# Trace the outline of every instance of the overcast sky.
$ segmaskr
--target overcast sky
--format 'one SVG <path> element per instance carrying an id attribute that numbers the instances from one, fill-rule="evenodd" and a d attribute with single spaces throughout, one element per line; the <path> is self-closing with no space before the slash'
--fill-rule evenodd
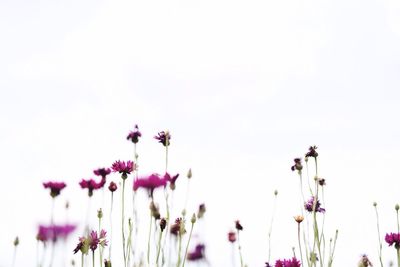
<path id="1" fill-rule="evenodd" d="M 71 220 L 77 221 L 85 213 L 86 199 L 78 186 L 79 179 L 90 177 L 92 169 L 109 165 L 117 159 L 132 159 L 133 147 L 124 138 L 137 122 L 144 136 L 138 147 L 142 172 L 163 172 L 163 148 L 152 139 L 158 131 L 171 130 L 170 170 L 184 174 L 190 166 L 193 170 L 190 204 L 193 210 L 200 202 L 205 202 L 208 210 L 204 230 L 208 258 L 212 266 L 230 266 L 230 250 L 225 237 L 236 219 L 240 219 L 245 229 L 242 234 L 244 259 L 250 267 L 262 266 L 267 257 L 267 235 L 275 188 L 279 191 L 277 209 L 272 237 L 272 259 L 291 257 L 296 242 L 296 226 L 291 217 L 299 213 L 298 177 L 289 170 L 294 157 L 303 156 L 309 145 L 318 144 L 320 156 L 320 175 L 326 178 L 327 235 L 332 235 L 339 228 L 338 246 L 335 261 L 337 266 L 354 266 L 362 253 L 367 253 L 377 266 L 377 238 L 372 202 L 377 201 L 381 213 L 382 233 L 396 230 L 395 204 L 399 202 L 400 114 L 400 2 L 396 0 L 296 1 L 64 1 L 0 1 L 0 161 L 2 166 L 0 248 L 0 266 L 10 266 L 13 237 L 21 236 L 17 266 L 31 266 L 36 259 L 34 238 L 37 224 L 48 220 L 49 198 L 40 183 L 49 180 L 65 180 L 69 185 L 57 204 L 60 210 L 66 198 L 71 201 Z M 395 258 L 395 250 L 384 245 L 385 262 Z"/>

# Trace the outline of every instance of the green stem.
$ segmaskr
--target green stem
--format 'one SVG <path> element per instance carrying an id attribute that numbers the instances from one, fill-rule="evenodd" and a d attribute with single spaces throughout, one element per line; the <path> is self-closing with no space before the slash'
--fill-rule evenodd
<path id="1" fill-rule="evenodd" d="M 375 204 L 377 203 L 374 203 L 376 217 L 377 225 L 378 238 L 379 244 L 379 259 L 381 267 L 383 267 L 382 254 L 382 247 L 381 236 L 380 231 L 379 218 L 377 207 Z"/>
<path id="2" fill-rule="evenodd" d="M 301 266 L 305 266 L 303 264 L 303 256 L 301 246 L 300 230 L 300 223 L 298 223 L 298 238 L 299 250 L 301 261 Z"/>
<path id="3" fill-rule="evenodd" d="M 159 255 L 160 255 L 161 247 L 162 234 L 163 232 L 161 229 L 160 232 L 158 242 L 157 252 L 156 261 L 156 266 L 158 267 Z"/>
<path id="4" fill-rule="evenodd" d="M 125 241 L 124 224 L 124 202 L 125 184 L 125 179 L 123 178 L 122 195 L 122 217 L 121 221 L 122 237 L 123 250 L 124 266 L 127 267 L 126 262 L 126 258 Z"/>
<path id="5" fill-rule="evenodd" d="M 12 263 L 12 267 L 16 266 L 15 265 L 16 258 L 17 246 L 14 246 L 13 258 Z"/>
<path id="6" fill-rule="evenodd" d="M 186 247 L 185 253 L 184 256 L 185 254 L 183 261 L 182 267 L 186 266 L 185 265 L 185 262 L 187 257 L 189 245 L 191 240 L 192 233 L 193 231 L 194 223 L 192 223 L 190 232 L 188 240 Z"/>
<path id="7" fill-rule="evenodd" d="M 148 236 L 147 253 L 147 263 L 149 267 L 150 265 L 150 242 L 151 238 L 152 224 L 152 213 L 150 209 L 150 217 L 149 232 Z"/>
<path id="8" fill-rule="evenodd" d="M 398 248 L 396 249 L 397 253 L 397 257 L 398 267 L 400 267 L 400 248 Z"/>
<path id="9" fill-rule="evenodd" d="M 84 255 L 85 254 L 81 253 L 81 267 L 85 266 L 84 265 Z"/>
<path id="10" fill-rule="evenodd" d="M 242 254 L 240 241 L 239 234 L 239 230 L 237 230 L 237 233 L 238 247 L 240 259 L 241 267 L 244 267 L 243 259 Z"/>
<path id="11" fill-rule="evenodd" d="M 180 229 L 179 231 L 179 235 L 178 233 L 179 237 L 178 254 L 178 259 L 176 267 L 179 267 L 181 262 L 181 256 L 182 240 L 182 234 Z"/>
<path id="12" fill-rule="evenodd" d="M 92 266 L 95 267 L 95 254 L 93 249 L 92 254 Z"/>
<path id="13" fill-rule="evenodd" d="M 271 237 L 273 224 L 276 208 L 277 194 L 274 193 L 274 203 L 272 217 L 271 216 L 270 226 L 268 234 L 268 262 L 270 262 L 271 250 Z"/>
<path id="14" fill-rule="evenodd" d="M 335 252 L 336 245 L 338 234 L 338 230 L 336 230 L 334 242 L 333 248 L 329 259 L 328 267 L 332 267 L 333 260 L 334 256 L 334 252 Z"/>

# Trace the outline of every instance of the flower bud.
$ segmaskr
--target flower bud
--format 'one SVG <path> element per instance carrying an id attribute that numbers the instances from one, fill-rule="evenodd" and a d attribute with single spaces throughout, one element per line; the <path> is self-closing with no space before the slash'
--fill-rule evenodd
<path id="1" fill-rule="evenodd" d="M 298 215 L 294 217 L 295 221 L 300 224 L 304 219 L 305 218 L 301 215 Z"/>
<path id="2" fill-rule="evenodd" d="M 192 175 L 192 172 L 191 167 L 188 171 L 187 176 L 188 179 L 191 179 Z"/>
<path id="3" fill-rule="evenodd" d="M 193 225 L 196 221 L 196 215 L 194 212 L 191 218 L 191 222 Z"/>
<path id="4" fill-rule="evenodd" d="M 399 204 L 396 204 L 395 206 L 395 210 L 398 211 L 399 209 Z"/>
<path id="5" fill-rule="evenodd" d="M 103 213 L 101 208 L 97 211 L 97 215 L 98 219 L 101 219 L 103 217 Z"/>
<path id="6" fill-rule="evenodd" d="M 161 231 L 162 233 L 165 228 L 166 228 L 167 222 L 165 218 L 161 218 L 160 222 L 159 223 Z"/>
<path id="7" fill-rule="evenodd" d="M 19 240 L 18 236 L 17 236 L 14 241 L 14 243 L 13 241 L 14 246 L 18 246 L 19 244 Z"/>

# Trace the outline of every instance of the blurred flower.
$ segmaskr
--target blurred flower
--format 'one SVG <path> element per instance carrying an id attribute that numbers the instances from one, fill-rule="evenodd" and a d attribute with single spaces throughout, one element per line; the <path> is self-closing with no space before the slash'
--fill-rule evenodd
<path id="1" fill-rule="evenodd" d="M 122 178 L 125 179 L 127 178 L 127 174 L 130 174 L 135 169 L 135 165 L 132 161 L 128 161 L 126 162 L 118 160 L 112 164 L 112 169 L 114 172 L 118 172 L 122 174 Z"/>
<path id="2" fill-rule="evenodd" d="M 175 190 L 176 187 L 175 184 L 176 181 L 179 176 L 179 174 L 177 174 L 171 177 L 169 173 L 165 173 L 164 178 L 165 179 L 169 182 L 169 185 L 171 190 Z"/>
<path id="3" fill-rule="evenodd" d="M 112 267 L 111 261 L 106 259 L 104 261 L 104 267 Z"/>
<path id="4" fill-rule="evenodd" d="M 304 219 L 305 218 L 301 215 L 298 215 L 294 217 L 294 218 L 297 223 L 301 223 Z"/>
<path id="5" fill-rule="evenodd" d="M 157 136 L 154 136 L 155 139 L 159 141 L 159 143 L 161 143 L 165 146 L 169 146 L 170 144 L 170 140 L 171 136 L 168 131 L 162 131 L 158 133 Z"/>
<path id="6" fill-rule="evenodd" d="M 161 218 L 160 222 L 159 223 L 161 231 L 162 233 L 166 227 L 167 222 L 165 218 Z"/>
<path id="7" fill-rule="evenodd" d="M 50 195 L 54 198 L 59 195 L 61 190 L 66 187 L 66 184 L 63 182 L 45 182 L 47 183 L 43 183 L 43 185 L 45 189 L 50 188 Z"/>
<path id="8" fill-rule="evenodd" d="M 117 186 L 115 182 L 110 182 L 108 189 L 112 192 L 115 192 L 117 190 Z"/>
<path id="9" fill-rule="evenodd" d="M 162 177 L 158 174 L 155 173 L 148 176 L 146 176 L 136 179 L 133 184 L 133 190 L 135 191 L 141 188 L 147 189 L 149 191 L 149 195 L 152 196 L 154 189 L 158 188 L 159 187 L 166 186 L 168 180 L 165 176 L 163 177 Z"/>
<path id="10" fill-rule="evenodd" d="M 267 261 L 265 264 L 265 267 L 272 267 L 272 265 L 270 265 Z"/>
<path id="11" fill-rule="evenodd" d="M 99 168 L 93 171 L 93 172 L 96 176 L 100 176 L 104 178 L 111 173 L 111 169 L 109 168 Z"/>
<path id="12" fill-rule="evenodd" d="M 294 161 L 295 164 L 292 167 L 291 165 L 291 170 L 293 171 L 298 170 L 299 172 L 301 171 L 303 167 L 301 162 L 301 158 L 295 158 Z"/>
<path id="13" fill-rule="evenodd" d="M 88 253 L 90 240 L 88 238 L 84 237 L 80 237 L 79 240 L 79 242 L 74 250 L 73 251 L 75 255 L 78 251 L 81 251 L 83 255 Z"/>
<path id="14" fill-rule="evenodd" d="M 309 150 L 305 155 L 306 158 L 311 157 L 317 158 L 318 157 L 318 153 L 316 152 L 317 146 L 313 145 L 315 146 L 311 146 L 310 145 Z"/>
<path id="15" fill-rule="evenodd" d="M 155 201 L 151 201 L 150 206 L 150 210 L 152 215 L 155 219 L 156 220 L 160 219 L 161 217 L 159 210 L 159 206 L 158 205 L 153 202 Z"/>
<path id="16" fill-rule="evenodd" d="M 326 180 L 323 178 L 318 178 L 317 180 L 319 185 L 322 186 L 326 185 Z"/>
<path id="17" fill-rule="evenodd" d="M 229 233 L 228 231 L 228 241 L 232 243 L 234 243 L 236 240 L 236 233 L 234 231 L 230 231 Z"/>
<path id="18" fill-rule="evenodd" d="M 197 244 L 194 250 L 194 251 L 189 252 L 187 255 L 187 259 L 190 261 L 195 261 L 200 260 L 204 258 L 204 253 L 205 245 L 201 244 Z"/>
<path id="19" fill-rule="evenodd" d="M 304 205 L 305 209 L 310 212 L 314 211 L 313 210 L 314 200 L 314 196 L 310 198 L 311 199 L 307 201 Z M 315 205 L 315 211 L 318 212 L 324 213 L 325 211 L 325 209 L 323 208 L 321 208 L 321 204 L 320 203 L 318 199 Z"/>
<path id="20" fill-rule="evenodd" d="M 237 221 L 236 219 L 235 224 L 235 228 L 239 231 L 243 230 L 243 228 L 238 219 Z"/>
<path id="21" fill-rule="evenodd" d="M 76 226 L 71 224 L 67 224 L 63 225 L 53 225 L 47 226 L 43 225 L 39 225 L 39 227 L 37 235 L 37 240 L 39 240 L 43 242 L 51 241 L 56 242 L 58 239 L 63 238 L 67 238 L 69 234 L 71 234 L 76 228 Z"/>
<path id="22" fill-rule="evenodd" d="M 361 257 L 361 258 L 358 264 L 358 267 L 367 267 L 371 266 L 371 267 L 373 266 L 369 259 L 368 258 L 366 254 L 363 254 Z"/>
<path id="23" fill-rule="evenodd" d="M 385 237 L 385 241 L 387 242 L 389 246 L 392 246 L 394 244 L 396 249 L 400 249 L 400 233 L 392 233 L 388 234 L 388 232 Z"/>
<path id="24" fill-rule="evenodd" d="M 275 263 L 275 267 L 300 267 L 300 262 L 294 257 L 291 259 L 285 260 L 287 259 L 281 260 L 277 260 Z"/>
<path id="25" fill-rule="evenodd" d="M 203 217 L 206 211 L 206 208 L 204 203 L 203 203 L 199 205 L 198 210 L 197 216 L 199 219 Z"/>
<path id="26" fill-rule="evenodd" d="M 135 123 L 134 130 L 129 133 L 127 137 L 127 140 L 131 140 L 132 142 L 136 144 L 137 142 L 138 144 L 139 138 L 140 137 L 142 136 L 140 131 L 139 131 L 137 123 L 136 125 Z"/>
<path id="27" fill-rule="evenodd" d="M 186 231 L 184 225 L 183 219 L 181 218 L 177 218 L 175 221 L 175 223 L 171 225 L 170 229 L 170 233 L 177 236 L 179 234 L 184 234 Z"/>
<path id="28" fill-rule="evenodd" d="M 82 189 L 88 189 L 88 195 L 90 198 L 93 194 L 93 191 L 101 188 L 105 185 L 104 184 L 102 181 L 99 183 L 92 179 L 87 179 L 89 180 L 82 179 L 80 183 L 79 181 L 79 185 L 80 185 Z"/>
<path id="29" fill-rule="evenodd" d="M 19 242 L 19 238 L 17 235 L 14 240 L 13 244 L 15 247 L 19 245 L 20 241 Z"/>

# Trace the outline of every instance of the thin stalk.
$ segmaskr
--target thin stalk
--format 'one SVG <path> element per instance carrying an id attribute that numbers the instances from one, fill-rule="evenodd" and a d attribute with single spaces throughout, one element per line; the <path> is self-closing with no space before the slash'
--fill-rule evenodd
<path id="1" fill-rule="evenodd" d="M 396 206 L 396 210 L 397 224 L 398 233 L 400 233 L 400 229 L 399 218 L 399 212 L 397 208 L 399 206 Z"/>
<path id="2" fill-rule="evenodd" d="M 149 267 L 150 265 L 150 242 L 151 238 L 152 226 L 152 213 L 150 209 L 150 215 L 149 232 L 148 236 L 147 253 L 147 263 Z"/>
<path id="3" fill-rule="evenodd" d="M 179 267 L 181 262 L 181 258 L 182 242 L 182 234 L 180 230 L 179 232 L 179 236 L 178 241 L 179 239 L 178 243 L 179 241 L 178 246 L 178 258 L 176 267 Z"/>
<path id="4" fill-rule="evenodd" d="M 110 230 L 109 247 L 109 261 L 111 261 L 111 253 L 112 249 L 111 251 L 112 239 L 112 228 L 113 230 L 112 223 L 112 219 L 113 203 L 113 192 L 111 192 L 111 198 L 110 215 L 110 219 L 109 217 L 110 223 Z"/>
<path id="5" fill-rule="evenodd" d="M 275 190 L 274 195 L 274 200 L 273 211 L 270 223 L 270 226 L 268 234 L 268 262 L 270 262 L 271 250 L 271 238 L 273 223 L 276 210 L 277 194 Z"/>
<path id="6" fill-rule="evenodd" d="M 81 253 L 81 267 L 85 266 L 84 265 L 84 255 L 85 254 Z"/>
<path id="7" fill-rule="evenodd" d="M 303 261 L 303 255 L 301 245 L 300 230 L 300 223 L 298 223 L 298 240 L 299 250 L 301 261 L 301 266 L 304 266 Z"/>
<path id="8" fill-rule="evenodd" d="M 187 243 L 183 261 L 182 267 L 186 266 L 185 265 L 186 260 L 188 252 L 189 245 L 191 240 L 192 233 L 193 231 L 194 223 L 192 223 L 191 226 L 191 228 L 189 236 Z"/>
<path id="9" fill-rule="evenodd" d="M 334 256 L 334 252 L 335 252 L 336 245 L 338 234 L 338 230 L 336 230 L 334 242 L 332 251 L 330 257 L 328 265 L 328 267 L 332 267 L 333 260 Z"/>
<path id="10" fill-rule="evenodd" d="M 382 254 L 382 246 L 380 230 L 379 219 L 379 217 L 376 203 L 374 203 L 375 212 L 376 216 L 377 226 L 378 237 L 379 245 L 379 252 L 378 250 L 379 254 L 377 255 L 379 255 L 379 259 L 381 267 L 383 267 Z"/>
<path id="11" fill-rule="evenodd" d="M 400 248 L 398 248 L 396 249 L 397 255 L 397 257 L 398 267 L 400 267 Z"/>
<path id="12" fill-rule="evenodd" d="M 121 222 L 122 236 L 123 254 L 124 262 L 124 266 L 127 267 L 126 257 L 125 242 L 124 222 L 124 202 L 125 184 L 125 179 L 123 178 L 122 195 L 122 218 Z"/>
<path id="13" fill-rule="evenodd" d="M 12 263 L 12 267 L 16 266 L 15 265 L 16 260 L 17 246 L 14 246 L 14 249 Z"/>
<path id="14" fill-rule="evenodd" d="M 239 234 L 239 230 L 237 230 L 237 233 L 238 247 L 240 259 L 241 267 L 244 267 L 243 259 L 242 254 L 240 241 Z"/>
<path id="15" fill-rule="evenodd" d="M 160 228 L 160 232 L 158 242 L 157 251 L 156 262 L 156 266 L 158 267 L 159 257 L 161 249 L 161 245 L 162 235 L 163 232 Z"/>
<path id="16" fill-rule="evenodd" d="M 92 266 L 95 267 L 95 254 L 93 249 L 92 252 Z"/>

